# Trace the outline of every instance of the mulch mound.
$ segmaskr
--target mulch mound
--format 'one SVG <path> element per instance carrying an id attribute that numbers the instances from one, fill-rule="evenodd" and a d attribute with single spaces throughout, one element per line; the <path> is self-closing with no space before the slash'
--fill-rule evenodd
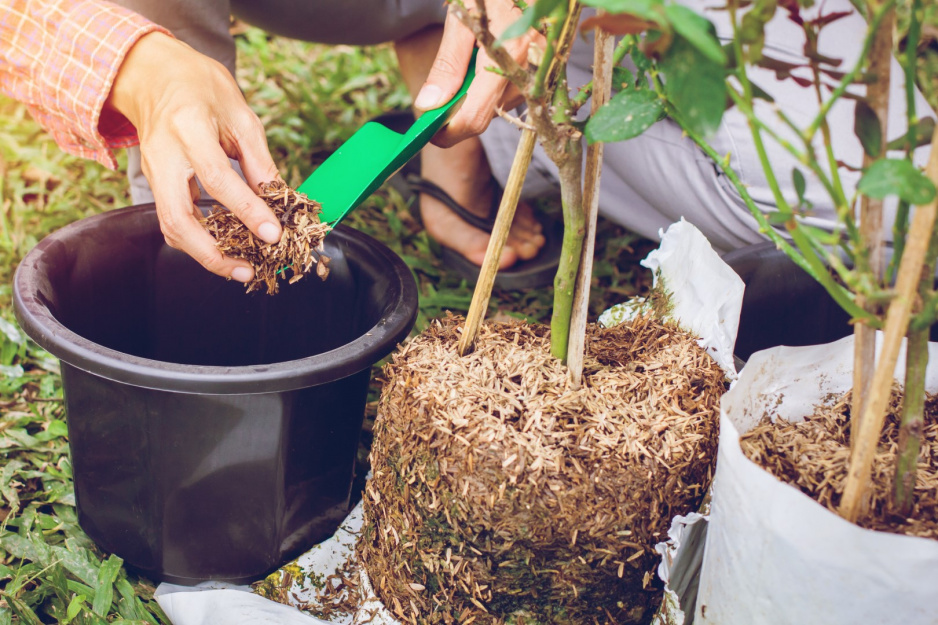
<path id="1" fill-rule="evenodd" d="M 321 205 L 290 188 L 281 181 L 260 184 L 259 196 L 264 199 L 281 223 L 284 232 L 277 243 L 269 244 L 258 238 L 232 213 L 222 206 L 215 205 L 210 214 L 201 220 L 216 241 L 216 246 L 225 256 L 247 260 L 255 269 L 255 277 L 245 285 L 248 293 L 265 288 L 268 295 L 275 295 L 279 290 L 279 280 L 287 278 L 290 270 L 289 284 L 293 284 L 315 269 L 317 276 L 325 280 L 329 272 L 329 258 L 323 254 L 322 240 L 332 227 L 320 221 Z"/>
<path id="2" fill-rule="evenodd" d="M 713 475 L 717 441 L 719 399 L 726 389 L 724 373 L 690 335 L 646 317 L 609 329 L 590 327 L 583 386 L 572 391 L 566 368 L 550 355 L 549 327 L 522 323 L 488 323 L 483 328 L 473 353 L 463 358 L 457 355 L 461 318 L 434 321 L 428 330 L 405 345 L 385 370 L 386 379 L 374 432 L 371 478 L 364 496 L 366 522 L 359 548 L 374 589 L 392 613 L 404 623 L 617 623 L 648 622 L 660 602 L 661 591 L 655 572 L 654 544 L 665 538 L 672 516 L 697 510 Z"/>
<path id="3" fill-rule="evenodd" d="M 797 488 L 835 513 L 840 504 L 848 470 L 851 393 L 847 392 L 830 404 L 818 406 L 814 413 L 796 424 L 779 418 L 774 424 L 768 415 L 754 428 L 741 437 L 740 442 L 743 451 L 748 458 L 780 480 Z M 873 491 L 868 513 L 858 521 L 859 526 L 873 530 L 938 539 L 938 398 L 928 394 L 925 406 L 923 438 L 920 451 L 914 493 L 915 502 L 909 518 L 894 515 L 890 508 L 895 471 L 902 398 L 898 385 L 893 389 L 884 429 L 872 468 Z"/>

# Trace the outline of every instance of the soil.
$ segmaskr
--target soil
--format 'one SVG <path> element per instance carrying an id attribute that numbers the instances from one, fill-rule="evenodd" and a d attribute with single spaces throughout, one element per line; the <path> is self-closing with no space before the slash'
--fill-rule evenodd
<path id="1" fill-rule="evenodd" d="M 743 452 L 748 458 L 779 479 L 797 488 L 835 513 L 839 506 L 846 478 L 849 456 L 850 392 L 819 407 L 801 422 L 793 423 L 780 419 L 774 423 L 768 415 L 754 428 L 741 437 L 740 442 Z M 891 507 L 902 397 L 900 388 L 894 387 L 890 401 L 888 413 L 872 469 L 873 491 L 868 512 L 857 521 L 861 527 L 886 532 L 938 539 L 938 397 L 930 395 L 926 397 L 923 437 L 917 469 L 913 511 L 909 517 L 894 514 Z"/>
<path id="2" fill-rule="evenodd" d="M 393 614 L 404 623 L 648 623 L 661 601 L 653 545 L 665 538 L 672 516 L 697 510 L 713 475 L 717 440 L 719 399 L 727 388 L 723 373 L 692 336 L 645 316 L 611 329 L 589 328 L 583 386 L 571 389 L 566 368 L 550 355 L 549 328 L 540 324 L 485 323 L 473 354 L 460 358 L 456 352 L 461 319 L 452 317 L 437 322 L 402 348 L 387 367 L 372 451 L 373 474 L 364 496 L 366 522 L 359 549 L 377 593 Z"/>
<path id="3" fill-rule="evenodd" d="M 278 293 L 280 280 L 288 279 L 291 285 L 315 270 L 317 276 L 323 280 L 327 278 L 329 271 L 329 258 L 324 255 L 322 243 L 324 237 L 331 229 L 329 225 L 320 222 L 321 205 L 290 188 L 281 181 L 260 184 L 259 195 L 267 203 L 281 223 L 284 232 L 277 243 L 269 244 L 258 238 L 233 214 L 224 207 L 216 205 L 202 222 L 215 239 L 217 248 L 228 257 L 247 260 L 255 270 L 255 277 L 245 285 L 248 293 L 265 288 L 268 295 Z"/>

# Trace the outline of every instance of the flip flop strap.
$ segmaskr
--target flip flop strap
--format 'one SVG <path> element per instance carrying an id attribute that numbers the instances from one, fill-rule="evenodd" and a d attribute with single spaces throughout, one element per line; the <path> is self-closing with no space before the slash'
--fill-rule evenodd
<path id="1" fill-rule="evenodd" d="M 491 233 L 494 225 L 494 216 L 498 208 L 498 202 L 493 194 L 493 205 L 488 218 L 479 217 L 458 203 L 446 192 L 436 184 L 414 174 L 406 176 L 406 182 L 415 192 L 424 193 L 436 199 L 445 205 L 462 219 L 471 225 L 483 231 Z"/>

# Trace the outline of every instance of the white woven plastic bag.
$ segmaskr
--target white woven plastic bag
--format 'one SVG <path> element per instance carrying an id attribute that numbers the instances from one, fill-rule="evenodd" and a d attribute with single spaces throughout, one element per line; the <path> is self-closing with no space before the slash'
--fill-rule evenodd
<path id="1" fill-rule="evenodd" d="M 853 336 L 834 343 L 807 347 L 779 347 L 754 354 L 741 373 L 738 381 L 722 400 L 721 431 L 713 497 L 694 623 L 727 625 L 782 624 L 869 625 L 877 624 L 930 625 L 938 624 L 938 541 L 865 530 L 841 518 L 791 486 L 782 483 L 747 459 L 739 446 L 739 436 L 755 426 L 767 412 L 793 422 L 813 413 L 814 406 L 833 394 L 841 394 L 852 386 Z M 926 386 L 930 392 L 938 391 L 938 366 L 930 366 Z M 930 345 L 930 362 L 936 363 L 938 346 Z M 895 376 L 902 378 L 904 349 Z"/>

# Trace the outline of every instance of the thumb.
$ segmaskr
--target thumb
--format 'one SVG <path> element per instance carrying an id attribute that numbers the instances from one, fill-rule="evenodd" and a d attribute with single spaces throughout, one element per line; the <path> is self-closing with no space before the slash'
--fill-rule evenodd
<path id="1" fill-rule="evenodd" d="M 461 87 L 467 73 L 475 42 L 473 34 L 455 16 L 451 10 L 447 16 L 439 50 L 434 60 L 427 79 L 414 100 L 414 108 L 421 111 L 435 109 L 449 101 Z"/>

